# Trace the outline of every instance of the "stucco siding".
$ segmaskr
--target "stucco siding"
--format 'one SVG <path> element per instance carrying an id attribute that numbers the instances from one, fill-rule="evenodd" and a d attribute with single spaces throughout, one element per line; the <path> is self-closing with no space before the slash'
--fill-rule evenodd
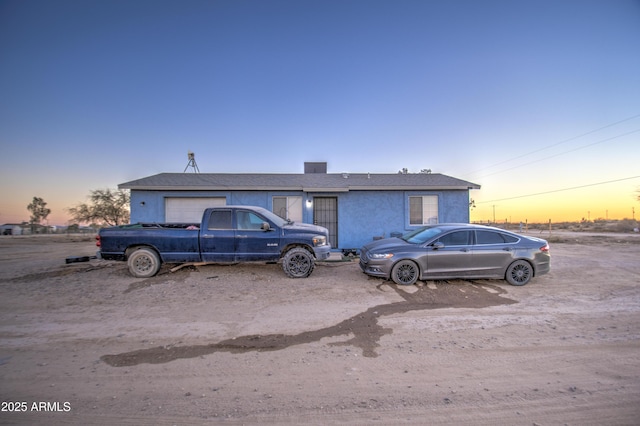
<path id="1" fill-rule="evenodd" d="M 404 224 L 403 220 L 405 208 L 403 192 L 395 191 L 352 191 L 339 197 L 338 203 L 340 248 L 359 248 L 364 244 L 372 241 L 374 237 L 389 237 L 392 232 L 404 232 Z"/>
<path id="2" fill-rule="evenodd" d="M 374 237 L 389 237 L 394 232 L 403 233 L 416 227 L 409 224 L 409 196 L 437 195 L 438 199 L 438 222 L 458 222 L 467 223 L 469 219 L 469 191 L 407 191 L 391 190 L 365 191 L 353 190 L 345 192 L 265 191 L 190 191 L 186 190 L 164 191 L 131 190 L 131 222 L 165 222 L 165 198 L 170 197 L 225 197 L 226 204 L 249 205 L 256 205 L 272 210 L 274 196 L 302 196 L 302 215 L 304 223 L 313 223 L 313 197 L 336 197 L 338 201 L 338 247 L 342 249 L 360 248 L 363 244 L 372 241 Z"/>

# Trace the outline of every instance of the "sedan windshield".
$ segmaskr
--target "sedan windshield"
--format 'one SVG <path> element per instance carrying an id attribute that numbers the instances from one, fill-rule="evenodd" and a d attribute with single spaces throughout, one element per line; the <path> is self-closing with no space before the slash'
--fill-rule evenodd
<path id="1" fill-rule="evenodd" d="M 443 230 L 439 228 L 435 227 L 424 227 L 410 232 L 400 237 L 405 241 L 412 244 L 421 244 L 435 237 L 443 232 Z"/>

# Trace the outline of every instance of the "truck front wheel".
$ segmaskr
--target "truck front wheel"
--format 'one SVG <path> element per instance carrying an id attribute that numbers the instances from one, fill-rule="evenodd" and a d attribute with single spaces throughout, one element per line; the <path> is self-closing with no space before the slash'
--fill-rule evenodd
<path id="1" fill-rule="evenodd" d="M 144 247 L 136 249 L 128 256 L 128 265 L 130 273 L 135 277 L 140 278 L 148 278 L 154 276 L 159 271 L 161 264 L 158 254 L 152 249 Z"/>
<path id="2" fill-rule="evenodd" d="M 284 256 L 282 266 L 286 275 L 292 278 L 306 278 L 311 274 L 314 268 L 314 257 L 309 251 L 301 247 L 296 247 L 289 250 Z"/>

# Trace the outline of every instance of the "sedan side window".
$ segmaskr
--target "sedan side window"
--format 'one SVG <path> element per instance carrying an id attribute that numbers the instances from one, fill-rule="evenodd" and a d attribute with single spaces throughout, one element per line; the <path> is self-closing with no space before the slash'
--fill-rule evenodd
<path id="1" fill-rule="evenodd" d="M 501 244 L 508 243 L 514 243 L 518 242 L 518 238 L 510 235 L 498 232 L 481 230 L 476 231 L 477 244 L 480 245 Z"/>
<path id="2" fill-rule="evenodd" d="M 501 234 L 504 239 L 506 243 L 516 243 L 520 240 L 518 238 L 511 235 L 503 234 Z"/>
<path id="3" fill-rule="evenodd" d="M 456 231 L 443 236 L 437 241 L 442 243 L 446 246 L 452 246 L 469 245 L 470 241 L 471 231 Z"/>
<path id="4" fill-rule="evenodd" d="M 498 244 L 502 244 L 505 242 L 501 234 L 497 232 L 478 230 L 476 232 L 477 244 L 482 245 Z"/>

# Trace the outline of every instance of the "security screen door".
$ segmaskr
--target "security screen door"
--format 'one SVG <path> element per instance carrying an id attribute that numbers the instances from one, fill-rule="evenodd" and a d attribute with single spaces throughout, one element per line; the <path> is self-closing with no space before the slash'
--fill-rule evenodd
<path id="1" fill-rule="evenodd" d="M 338 238 L 338 222 L 337 201 L 337 197 L 314 197 L 313 201 L 314 207 L 313 218 L 315 224 L 327 228 L 329 232 L 329 241 L 333 249 L 339 247 Z"/>

